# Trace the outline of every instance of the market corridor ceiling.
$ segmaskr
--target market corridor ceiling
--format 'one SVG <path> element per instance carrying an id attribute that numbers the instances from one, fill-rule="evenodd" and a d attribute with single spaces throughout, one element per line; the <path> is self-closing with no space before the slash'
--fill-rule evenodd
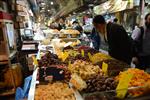
<path id="1" fill-rule="evenodd" d="M 80 9 L 80 7 L 84 6 L 88 7 L 90 4 L 97 5 L 98 5 L 104 2 L 109 1 L 107 0 L 28 0 L 32 3 L 30 4 L 34 4 L 34 9 L 33 9 L 35 13 L 39 13 L 38 14 L 43 16 L 46 17 L 56 16 L 65 15 L 73 11 L 73 10 Z"/>

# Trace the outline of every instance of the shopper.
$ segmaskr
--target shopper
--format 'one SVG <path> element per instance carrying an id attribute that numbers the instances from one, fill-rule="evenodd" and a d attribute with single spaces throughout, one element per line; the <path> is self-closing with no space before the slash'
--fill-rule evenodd
<path id="1" fill-rule="evenodd" d="M 98 52 L 100 47 L 101 41 L 101 39 L 98 33 L 94 27 L 91 34 L 91 38 L 93 45 L 94 49 L 98 50 Z"/>
<path id="2" fill-rule="evenodd" d="M 59 20 L 58 26 L 58 30 L 65 29 L 66 29 L 65 20 L 65 18 L 64 17 L 60 17 Z"/>
<path id="3" fill-rule="evenodd" d="M 133 31 L 132 38 L 136 44 L 135 47 L 136 45 L 136 54 L 134 58 L 134 62 L 136 60 L 137 63 L 136 64 L 137 68 L 141 69 L 145 69 L 144 70 L 148 67 L 150 67 L 150 13 L 148 13 L 145 17 L 145 22 L 144 26 L 137 28 Z"/>
<path id="4" fill-rule="evenodd" d="M 72 24 L 72 28 L 79 31 L 81 34 L 83 31 L 83 29 L 77 21 L 74 21 Z"/>
<path id="5" fill-rule="evenodd" d="M 131 62 L 132 56 L 132 47 L 131 43 L 132 44 L 129 37 L 128 37 L 127 33 L 123 27 L 117 24 L 112 23 L 110 22 L 107 24 L 103 16 L 102 15 L 98 15 L 96 16 L 95 16 L 93 20 L 93 24 L 95 27 L 100 33 L 102 37 L 100 38 L 104 38 L 104 40 L 108 43 L 109 49 L 108 51 L 110 56 L 111 56 L 121 61 L 123 61 L 127 63 L 128 64 L 132 63 Z"/>
<path id="6" fill-rule="evenodd" d="M 117 18 L 114 18 L 113 22 L 117 24 L 118 20 Z"/>

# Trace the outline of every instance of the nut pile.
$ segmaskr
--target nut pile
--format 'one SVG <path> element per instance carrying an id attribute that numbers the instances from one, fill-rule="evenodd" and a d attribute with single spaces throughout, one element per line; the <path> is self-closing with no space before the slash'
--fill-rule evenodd
<path id="1" fill-rule="evenodd" d="M 68 87 L 69 86 L 65 83 L 58 82 L 54 83 L 46 85 L 39 85 L 37 89 L 36 90 L 35 96 L 35 100 L 75 100 L 74 93 L 74 91 Z"/>
<path id="2" fill-rule="evenodd" d="M 79 75 L 83 80 L 86 80 L 92 76 L 100 74 L 102 74 L 102 72 L 100 68 L 98 67 L 100 66 L 95 66 L 88 62 L 80 60 L 76 60 L 73 64 L 71 64 L 68 68 L 72 74 L 75 73 Z"/>
<path id="3" fill-rule="evenodd" d="M 90 93 L 90 92 L 94 92 L 99 91 L 99 92 L 103 91 L 107 91 L 116 89 L 117 84 L 115 80 L 112 78 L 106 77 L 104 76 L 98 75 L 96 76 L 95 76 L 86 81 L 87 85 L 87 88 L 83 91 Z"/>

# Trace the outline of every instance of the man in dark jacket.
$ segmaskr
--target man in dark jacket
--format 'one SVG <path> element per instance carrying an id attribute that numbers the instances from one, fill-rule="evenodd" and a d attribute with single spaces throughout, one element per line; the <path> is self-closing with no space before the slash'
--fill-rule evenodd
<path id="1" fill-rule="evenodd" d="M 95 27 L 102 35 L 104 39 L 108 44 L 109 48 L 109 55 L 119 60 L 128 63 L 126 64 L 130 64 L 131 63 L 132 55 L 132 47 L 131 43 L 130 38 L 129 38 L 127 33 L 123 27 L 117 24 L 113 23 L 109 23 L 107 24 L 103 16 L 99 15 L 98 15 L 94 17 L 93 22 L 93 23 Z"/>

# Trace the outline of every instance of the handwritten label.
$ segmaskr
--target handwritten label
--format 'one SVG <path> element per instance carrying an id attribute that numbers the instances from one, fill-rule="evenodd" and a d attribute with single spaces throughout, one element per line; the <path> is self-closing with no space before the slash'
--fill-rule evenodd
<path id="1" fill-rule="evenodd" d="M 127 72 L 125 73 L 124 73 L 122 77 L 119 81 L 119 83 L 116 89 L 117 93 L 117 97 L 121 99 L 123 99 L 126 95 L 128 88 L 128 86 L 133 76 L 133 74 Z"/>
<path id="2" fill-rule="evenodd" d="M 33 61 L 34 65 L 37 65 L 38 67 L 38 62 L 36 58 L 34 57 L 36 56 L 32 56 Z"/>
<path id="3" fill-rule="evenodd" d="M 91 61 L 92 61 L 92 57 L 91 53 L 88 52 L 88 56 L 90 60 Z"/>
<path id="4" fill-rule="evenodd" d="M 68 62 L 68 67 L 72 66 L 71 65 L 71 61 Z"/>
<path id="5" fill-rule="evenodd" d="M 62 60 L 63 62 L 67 59 L 69 55 L 68 52 L 62 52 Z"/>
<path id="6" fill-rule="evenodd" d="M 81 53 L 82 57 L 84 57 L 84 50 L 82 48 Z"/>
<path id="7" fill-rule="evenodd" d="M 104 62 L 102 64 L 102 70 L 104 74 L 104 75 L 108 75 L 108 64 Z"/>

